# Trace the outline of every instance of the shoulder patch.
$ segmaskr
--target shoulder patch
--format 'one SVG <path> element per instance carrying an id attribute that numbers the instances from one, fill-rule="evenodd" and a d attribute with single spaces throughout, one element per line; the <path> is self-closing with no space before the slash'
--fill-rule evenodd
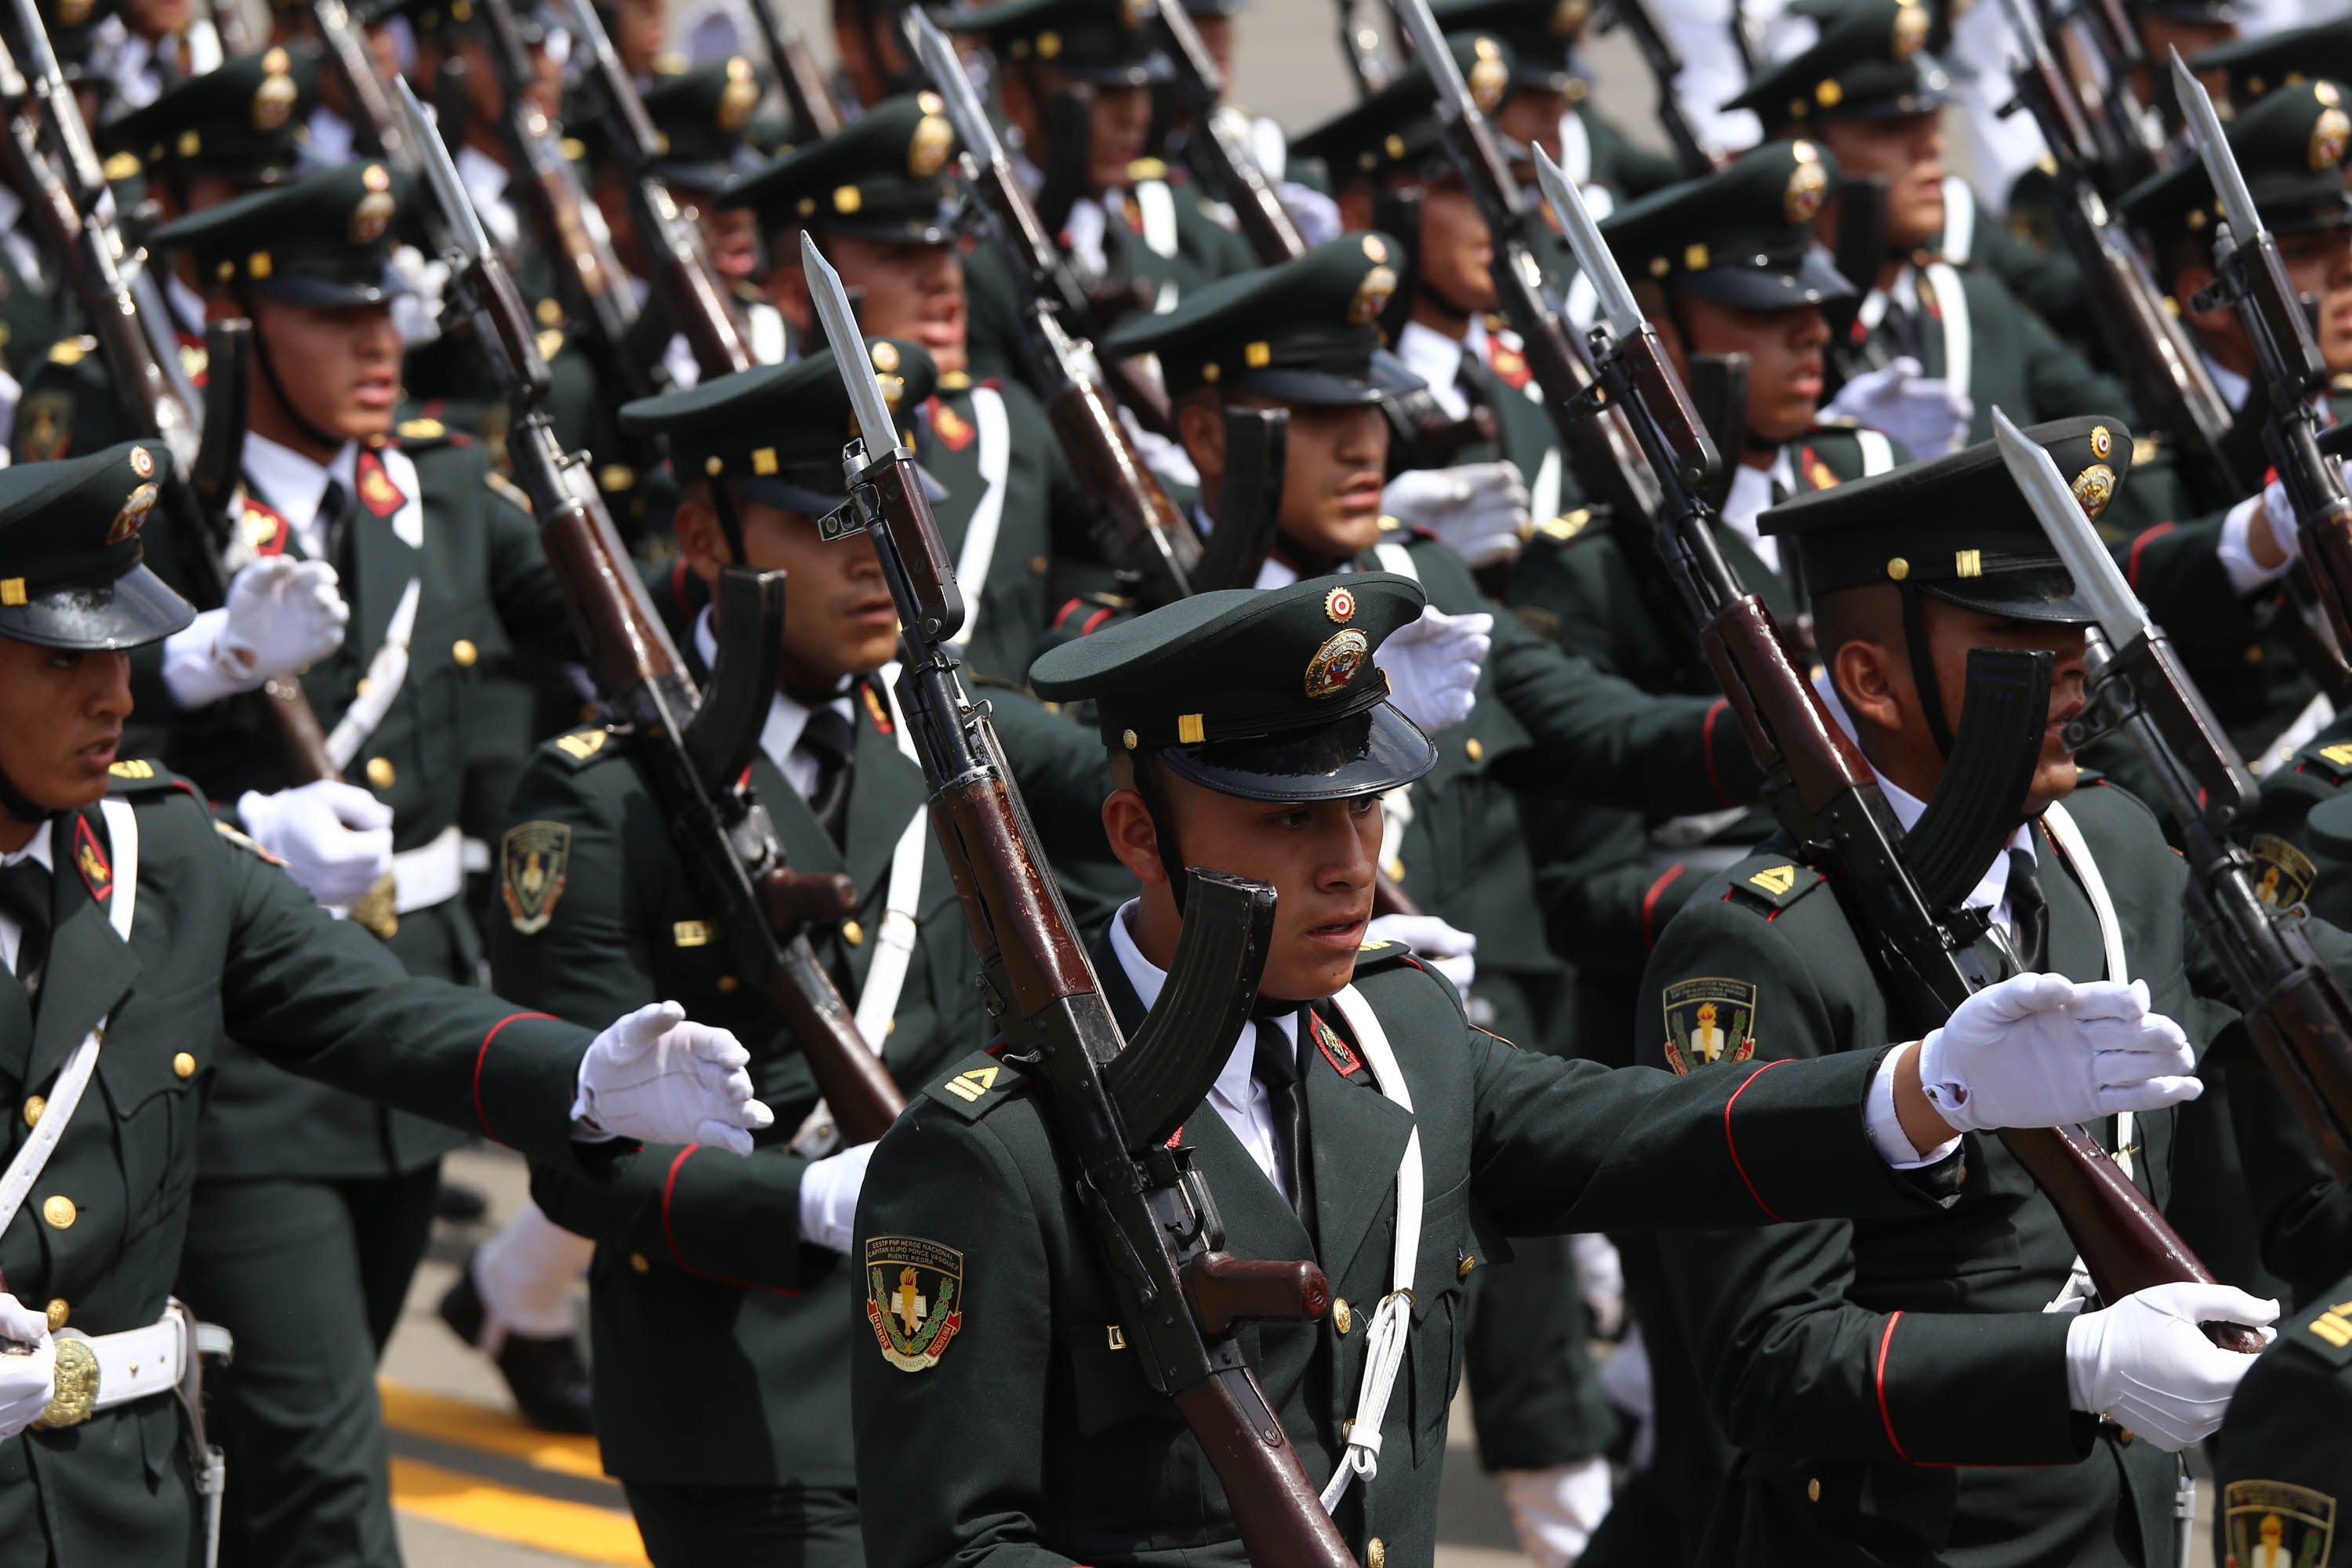
<path id="1" fill-rule="evenodd" d="M 1755 1053 L 1759 990 L 1755 984 L 1734 977 L 1708 976 L 1669 983 L 1663 993 L 1665 1029 L 1664 1053 L 1677 1075 L 1719 1062 L 1746 1062 Z"/>
<path id="2" fill-rule="evenodd" d="M 2336 1500 L 2327 1494 L 2283 1481 L 2252 1479 L 2230 1482 L 2223 1489 L 2222 1506 L 2229 1562 L 2235 1568 L 2322 1568 L 2329 1562 L 2338 1513 Z"/>
<path id="3" fill-rule="evenodd" d="M 569 760 L 575 767 L 587 764 L 605 750 L 611 738 L 611 730 L 599 727 L 576 731 L 557 737 L 551 743 L 556 752 Z"/>
<path id="4" fill-rule="evenodd" d="M 1354 973 L 1359 977 L 1370 973 L 1412 961 L 1410 946 L 1402 942 L 1383 941 L 1372 942 L 1360 948 Z"/>
<path id="5" fill-rule="evenodd" d="M 1022 1071 L 982 1050 L 960 1060 L 943 1076 L 926 1085 L 923 1094 L 970 1121 L 976 1121 L 1009 1097 L 1013 1090 L 1026 1081 Z"/>
<path id="6" fill-rule="evenodd" d="M 571 827 L 566 824 L 550 820 L 531 820 L 510 827 L 501 840 L 499 865 L 501 898 L 516 932 L 531 936 L 546 927 L 567 885 Z"/>
<path id="7" fill-rule="evenodd" d="M 1731 891 L 1777 911 L 1785 909 L 1821 884 L 1823 879 L 1819 872 L 1790 861 L 1771 861 L 1757 860 L 1739 867 L 1731 873 Z"/>
<path id="8" fill-rule="evenodd" d="M 156 794 L 184 785 L 163 762 L 147 759 L 129 758 L 118 760 L 109 767 L 109 793 L 115 795 L 132 796 Z"/>
<path id="9" fill-rule="evenodd" d="M 503 474 L 493 468 L 486 470 L 483 476 L 485 486 L 528 516 L 535 516 L 534 509 L 528 494 Z"/>
<path id="10" fill-rule="evenodd" d="M 110 764 L 108 771 L 110 778 L 129 781 L 152 780 L 156 776 L 158 770 L 153 763 L 142 759 L 119 760 Z"/>
<path id="11" fill-rule="evenodd" d="M 226 822 L 215 818 L 214 824 L 216 833 L 230 843 L 271 865 L 282 868 L 287 865 L 286 860 L 268 851 L 247 835 Z"/>
<path id="12" fill-rule="evenodd" d="M 2277 835 L 2258 834 L 2248 843 L 2248 849 L 2256 865 L 2257 894 L 2263 903 L 2274 909 L 2286 910 L 2305 902 L 2315 885 L 2317 870 L 2314 861 L 2294 844 Z"/>
<path id="13" fill-rule="evenodd" d="M 935 1367 L 962 1327 L 965 1311 L 962 1252 L 925 1238 L 903 1236 L 869 1237 L 866 1242 L 866 1316 L 885 1361 L 900 1371 L 918 1373 Z"/>

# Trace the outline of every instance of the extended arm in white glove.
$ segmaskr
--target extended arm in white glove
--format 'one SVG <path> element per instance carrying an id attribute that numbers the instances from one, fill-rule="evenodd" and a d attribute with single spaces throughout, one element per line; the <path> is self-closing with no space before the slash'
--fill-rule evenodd
<path id="1" fill-rule="evenodd" d="M 16 1436 L 39 1417 L 54 1397 L 55 1348 L 45 1314 L 24 1306 L 13 1294 L 0 1294 L 0 1339 L 32 1347 L 28 1354 L 12 1348 L 0 1355 L 0 1440 Z"/>
<path id="2" fill-rule="evenodd" d="M 1475 569 L 1515 561 L 1529 531 L 1531 500 L 1528 487 L 1517 466 L 1504 459 L 1434 469 L 1409 469 L 1389 482 L 1382 495 L 1382 510 L 1405 524 L 1433 532 Z"/>
<path id="3" fill-rule="evenodd" d="M 1465 720 L 1474 708 L 1475 687 L 1492 643 L 1493 615 L 1484 612 L 1452 616 L 1426 605 L 1418 619 L 1387 637 L 1374 655 L 1391 687 L 1391 701 L 1427 734 Z"/>
<path id="4" fill-rule="evenodd" d="M 2214 1346 L 2197 1327 L 2200 1321 L 2221 1321 L 2259 1329 L 2270 1340 L 2278 1305 L 2221 1284 L 2178 1283 L 2145 1289 L 2102 1310 L 2080 1313 L 2069 1325 L 2065 1351 L 2071 1407 L 2109 1417 L 2169 1452 L 2178 1452 L 2210 1435 L 2221 1426 L 2234 1389 L 2257 1358 Z"/>
<path id="5" fill-rule="evenodd" d="M 802 1241 L 847 1254 L 853 1244 L 856 1210 L 866 1171 L 877 1143 L 866 1142 L 813 1162 L 803 1174 L 799 1191 Z"/>
<path id="6" fill-rule="evenodd" d="M 2149 1011 L 2146 984 L 2077 983 L 2057 974 L 2028 974 L 2012 977 L 1972 995 L 1920 1047 L 1921 1085 L 1931 1105 L 1955 1131 L 2007 1127 L 2045 1127 L 2094 1120 L 2124 1111 L 2143 1112 L 2197 1098 L 2203 1087 L 2194 1074 L 2194 1055 L 2177 1023 Z"/>
<path id="7" fill-rule="evenodd" d="M 198 615 L 189 626 L 165 639 L 163 675 L 173 700 L 183 710 L 199 709 L 231 694 L 254 689 L 270 679 L 297 672 L 340 648 L 351 610 L 339 593 L 335 570 L 326 563 L 277 555 L 251 562 L 232 580 L 225 606 Z"/>
<path id="8" fill-rule="evenodd" d="M 1366 940 L 1371 942 L 1394 942 L 1405 944 L 1430 967 L 1451 982 L 1466 1003 L 1475 976 L 1476 936 L 1433 916 L 1393 914 L 1375 917 L 1367 924 Z"/>
<path id="9" fill-rule="evenodd" d="M 1924 376 L 1919 361 L 1899 356 L 1883 368 L 1855 377 L 1845 383 L 1831 404 L 1822 411 L 1823 417 L 1848 417 L 1900 441 L 1915 458 L 1923 459 L 1953 451 L 1964 442 L 1973 416 L 1972 401 L 1942 378 Z"/>
<path id="10" fill-rule="evenodd" d="M 345 910 L 355 904 L 392 868 L 394 810 L 364 789 L 337 781 L 321 780 L 269 795 L 248 791 L 238 799 L 237 813 L 248 835 L 267 851 L 286 861 L 289 874 L 323 906 Z"/>
<path id="11" fill-rule="evenodd" d="M 714 1144 L 748 1156 L 752 1148 L 750 1133 L 771 1125 L 773 1113 L 755 1097 L 747 1068 L 749 1054 L 729 1031 L 687 1021 L 682 1005 L 660 1001 L 626 1015 L 595 1037 L 581 1061 L 572 1119 L 587 1137 L 608 1135 L 655 1142 Z"/>

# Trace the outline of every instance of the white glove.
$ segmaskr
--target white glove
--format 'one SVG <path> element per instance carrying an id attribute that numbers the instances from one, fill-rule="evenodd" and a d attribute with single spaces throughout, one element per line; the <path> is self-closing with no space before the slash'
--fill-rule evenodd
<path id="1" fill-rule="evenodd" d="M 336 572 L 328 563 L 277 555 L 259 558 L 240 570 L 230 584 L 226 606 L 204 613 L 164 642 L 163 677 L 173 698 L 183 710 L 197 710 L 229 695 L 257 689 L 269 679 L 297 672 L 340 648 L 351 611 L 338 591 Z"/>
<path id="2" fill-rule="evenodd" d="M 1517 468 L 1508 461 L 1497 460 L 1436 469 L 1411 469 L 1398 475 L 1383 489 L 1382 510 L 1407 525 L 1430 531 L 1475 569 L 1515 561 L 1531 526 L 1530 495 Z"/>
<path id="3" fill-rule="evenodd" d="M 1579 1233 L 1571 1236 L 1571 1247 L 1581 1295 L 1591 1315 L 1594 1337 L 1613 1340 L 1624 1324 L 1625 1311 L 1622 1259 L 1607 1235 L 1597 1233 Z"/>
<path id="4" fill-rule="evenodd" d="M 0 1352 L 0 1441 L 16 1435 L 39 1417 L 54 1397 L 55 1348 L 45 1314 L 24 1306 L 13 1294 L 0 1294 L 0 1338 L 34 1346 L 30 1353 Z"/>
<path id="5" fill-rule="evenodd" d="M 1944 379 L 1925 377 L 1919 361 L 1906 356 L 1894 359 L 1885 368 L 1859 375 L 1845 383 L 1831 404 L 1822 411 L 1823 417 L 1847 417 L 1890 436 L 1908 448 L 1915 458 L 1924 459 L 1956 450 L 1965 440 L 1973 415 L 1972 401 Z"/>
<path id="6" fill-rule="evenodd" d="M 1607 1458 L 1599 1455 L 1539 1470 L 1499 1470 L 1497 1475 L 1523 1550 L 1538 1568 L 1569 1568 L 1580 1559 L 1612 1502 L 1612 1484 Z"/>
<path id="7" fill-rule="evenodd" d="M 869 1142 L 813 1162 L 803 1174 L 799 1190 L 802 1241 L 847 1254 L 853 1244 L 855 1215 L 864 1176 L 877 1143 Z"/>
<path id="8" fill-rule="evenodd" d="M 1297 182 L 1278 181 L 1274 194 L 1310 248 L 1339 237 L 1345 225 L 1336 201 L 1330 196 Z"/>
<path id="9" fill-rule="evenodd" d="M 2147 992 L 2143 982 L 2077 984 L 2062 975 L 2028 973 L 2012 977 L 1972 994 L 1920 1047 L 1922 1085 L 1939 1115 L 1958 1131 L 2073 1124 L 2125 1111 L 2141 1112 L 2194 1099 L 2201 1093 L 2191 1049 L 2177 1023 L 2147 1011 Z"/>
<path id="10" fill-rule="evenodd" d="M 729 1031 L 687 1021 L 683 1006 L 674 1001 L 647 1005 L 623 1017 L 594 1038 L 582 1060 L 572 1118 L 592 1131 L 653 1142 L 713 1144 L 747 1156 L 752 1150 L 751 1132 L 771 1125 L 772 1111 L 756 1098 L 746 1067 L 750 1055 Z"/>
<path id="11" fill-rule="evenodd" d="M 1475 704 L 1475 689 L 1492 642 L 1493 615 L 1484 612 L 1452 616 L 1426 605 L 1416 621 L 1391 634 L 1375 652 L 1375 660 L 1389 680 L 1391 700 L 1423 733 L 1432 733 L 1467 719 Z"/>
<path id="12" fill-rule="evenodd" d="M 1368 923 L 1365 941 L 1403 942 L 1430 967 L 1453 983 L 1465 1002 L 1468 1000 L 1475 968 L 1474 953 L 1477 940 L 1475 934 L 1455 929 L 1443 920 L 1433 916 L 1393 914 L 1375 917 Z"/>
<path id="13" fill-rule="evenodd" d="M 2273 1340 L 2277 1304 L 2221 1284 L 2175 1283 L 2142 1289 L 2105 1310 L 2081 1313 L 2069 1325 L 2065 1351 L 2071 1407 L 2107 1416 L 2168 1452 L 2178 1452 L 2212 1434 L 2221 1425 L 2233 1392 L 2257 1358 L 2214 1346 L 2198 1328 L 2200 1321 L 2219 1321 L 2245 1324 Z"/>
<path id="14" fill-rule="evenodd" d="M 404 347 L 414 349 L 438 340 L 444 297 L 452 274 L 447 263 L 436 258 L 430 259 L 415 247 L 402 245 L 394 248 L 389 268 L 406 284 L 409 291 L 394 299 L 393 316 Z"/>
<path id="15" fill-rule="evenodd" d="M 266 850 L 286 861 L 289 874 L 322 906 L 343 910 L 354 905 L 392 868 L 394 810 L 365 789 L 336 781 L 321 780 L 269 795 L 248 791 L 238 799 L 237 813 L 248 835 Z"/>

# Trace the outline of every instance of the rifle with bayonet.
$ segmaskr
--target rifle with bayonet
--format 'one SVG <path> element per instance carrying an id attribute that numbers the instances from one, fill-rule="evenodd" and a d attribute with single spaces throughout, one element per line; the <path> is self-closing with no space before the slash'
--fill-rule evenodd
<path id="1" fill-rule="evenodd" d="M 1824 710 L 1819 695 L 1780 642 L 1760 601 L 1745 588 L 1717 546 L 1711 509 L 1698 497 L 1720 460 L 1667 357 L 1578 195 L 1548 162 L 1540 166 L 1546 193 L 1600 301 L 1591 340 L 1600 382 L 1579 413 L 1612 405 L 1627 416 L 1664 494 L 1658 548 L 1701 629 L 1701 645 L 1764 773 L 1767 799 L 1799 855 L 1825 877 L 1904 1028 L 1924 1037 L 1986 981 L 1971 948 L 1987 928 L 1985 914 L 1958 905 L 2014 831 L 2047 725 L 2053 655 L 1972 649 L 1967 694 L 1946 774 L 1911 833 L 1904 834 L 1868 763 Z M 2083 1128 L 2001 1131 L 2001 1142 L 2051 1201 L 2106 1301 L 2159 1283 L 2213 1279 L 2145 1195 Z M 2217 1344 L 2254 1353 L 2263 1344 L 2255 1331 L 2218 1322 L 2203 1326 Z"/>
<path id="2" fill-rule="evenodd" d="M 353 129 L 358 144 L 412 175 L 418 168 L 417 153 L 408 144 L 392 100 L 378 71 L 362 29 L 352 16 L 345 0 L 311 0 L 311 15 L 327 58 L 342 90 L 346 116 Z"/>
<path id="3" fill-rule="evenodd" d="M 2143 258 L 2111 216 L 2100 184 L 2100 153 L 2070 82 L 2052 54 L 2030 0 L 2005 0 L 2021 58 L 2013 69 L 2017 105 L 2031 113 L 2051 153 L 2058 189 L 2053 212 L 2059 231 L 2088 283 L 2084 292 L 2096 330 L 2137 407 L 2170 437 L 2185 481 L 2203 510 L 2219 509 L 2255 488 L 2259 477 L 2233 472 L 2224 449 L 2232 417 L 2184 327 L 2166 306 Z"/>
<path id="4" fill-rule="evenodd" d="M 2300 621 L 2303 636 L 2291 639 L 2298 658 L 2339 704 L 2352 700 L 2352 675 L 2343 653 L 2352 647 L 2352 501 L 2338 457 L 2323 447 L 2321 411 L 2315 403 L 2329 387 L 2329 374 L 2299 296 L 2240 172 L 2210 98 L 2174 50 L 2170 62 L 2173 83 L 2193 143 L 2219 198 L 2223 216 L 2213 231 L 2214 283 L 2188 304 L 2191 311 L 2231 304 L 2256 356 L 2255 391 L 2265 416 L 2261 430 L 2263 452 L 2294 513 L 2303 558 L 2291 572 L 2285 613 Z M 2292 579 L 2307 572 L 2310 589 L 2300 593 Z"/>
<path id="5" fill-rule="evenodd" d="M 1695 179 L 1715 172 L 1719 163 L 1699 138 L 1684 111 L 1675 87 L 1685 66 L 1678 48 L 1647 5 L 1647 0 L 1606 0 L 1606 13 L 1601 26 L 1622 28 L 1639 50 L 1653 79 L 1656 93 L 1657 117 L 1682 167 L 1683 178 Z"/>
<path id="6" fill-rule="evenodd" d="M 1203 184 L 1232 208 L 1240 228 L 1262 265 L 1272 265 L 1304 255 L 1307 246 L 1246 142 L 1247 117 L 1223 101 L 1226 83 L 1181 0 L 1160 0 L 1156 8 L 1180 99 L 1190 118 L 1182 141 L 1182 157 Z"/>
<path id="7" fill-rule="evenodd" d="M 827 539 L 867 534 L 898 605 L 904 634 L 898 699 L 930 792 L 930 814 L 981 960 L 980 991 L 1005 1040 L 1004 1058 L 1035 1076 L 1047 1119 L 1115 1299 L 1126 1343 L 1147 1383 L 1176 1404 L 1221 1482 L 1250 1562 L 1292 1568 L 1355 1568 L 1242 1350 L 1237 1331 L 1243 1321 L 1309 1321 L 1329 1307 L 1329 1285 L 1311 1261 L 1243 1261 L 1226 1255 L 1217 1209 L 1189 1149 L 1169 1145 L 1223 1068 L 1255 1002 L 1273 927 L 1276 891 L 1265 884 L 1194 868 L 1188 875 L 1181 931 L 1167 989 L 1132 1039 L 1123 1039 L 1055 884 L 984 705 L 966 697 L 951 639 L 966 615 L 963 598 L 910 453 L 899 444 L 879 386 L 859 355 L 837 355 L 861 436 L 844 449 L 850 500 L 821 524 Z M 802 251 L 813 301 L 831 342 L 860 341 L 839 279 L 804 234 Z"/>
<path id="8" fill-rule="evenodd" d="M 1154 606 L 1191 595 L 1202 543 L 1147 469 L 1121 422 L 1107 385 L 1132 407 L 1131 390 L 1144 379 L 1130 362 L 1102 363 L 1091 344 L 1087 298 L 1039 222 L 996 134 L 948 40 L 918 5 L 906 11 L 907 34 L 944 102 L 946 114 L 962 142 L 961 174 L 993 242 L 1024 290 L 1024 337 L 1034 384 L 1045 398 L 1052 425 L 1084 488 L 1104 510 L 1106 545 L 1115 565 L 1134 577 L 1139 596 Z"/>
<path id="9" fill-rule="evenodd" d="M 803 144 L 829 139 L 841 130 L 842 116 L 803 35 L 777 0 L 751 0 L 751 10 L 769 54 L 798 140 Z"/>
<path id="10" fill-rule="evenodd" d="M 575 45 L 585 52 L 583 79 L 598 99 L 608 142 L 614 147 L 626 189 L 630 218 L 665 325 L 684 336 L 705 380 L 751 368 L 755 363 L 737 312 L 719 282 L 698 225 L 682 213 L 656 169 L 665 147 L 591 0 L 571 0 L 570 11 Z"/>
<path id="11" fill-rule="evenodd" d="M 2137 751 L 2178 832 L 2189 875 L 2185 901 L 2189 917 L 2225 976 L 2261 1056 L 2339 1182 L 2352 1185 L 2352 1000 L 2314 952 L 2298 912 L 2267 906 L 2259 892 L 2254 860 L 2231 836 L 2257 806 L 2257 786 L 2160 626 L 2152 621 L 2049 458 L 1996 408 L 1993 421 L 2002 457 L 2097 620 L 2086 634 L 2087 706 L 2065 729 L 2066 743 L 2077 751 L 2102 734 L 2120 731 Z"/>
<path id="12" fill-rule="evenodd" d="M 550 373 L 537 348 L 535 323 L 483 229 L 446 148 L 404 81 L 394 85 L 404 123 L 421 153 L 425 184 L 446 223 L 453 288 L 505 389 L 511 413 L 507 441 L 512 478 L 528 494 L 588 668 L 607 712 L 634 736 L 633 757 L 700 897 L 713 909 L 735 973 L 758 990 L 786 1022 L 846 1142 L 877 1139 L 906 1104 L 872 1047 L 858 1035 L 851 1010 L 812 949 L 805 927 L 853 913 L 857 900 L 848 878 L 791 873 L 772 821 L 745 780 L 774 690 L 782 654 L 784 574 L 730 563 L 715 594 L 719 652 L 707 690 L 698 691 L 606 510 L 585 453 L 563 451 L 544 406 Z"/>
<path id="13" fill-rule="evenodd" d="M 2035 0 L 2037 25 L 2063 69 L 2070 95 L 2081 109 L 2089 145 L 2096 153 L 2090 164 L 2104 196 L 2112 201 L 2171 163 L 2172 155 L 2165 142 L 2164 118 L 2151 110 L 2141 98 L 2139 85 L 2148 63 L 2136 26 L 2117 0 Z"/>
<path id="14" fill-rule="evenodd" d="M 1360 0 L 1337 0 L 1337 18 L 1340 47 L 1360 96 L 1368 96 L 1386 87 L 1395 75 L 1395 67 L 1382 48 L 1380 29 L 1358 15 Z"/>
<path id="15" fill-rule="evenodd" d="M 629 400 L 665 391 L 667 378 L 658 369 L 658 348 L 651 356 L 634 352 L 641 310 L 616 255 L 602 212 L 582 185 L 579 174 L 561 149 L 561 129 L 538 102 L 539 79 L 510 0 L 478 0 L 476 10 L 498 76 L 503 104 L 500 128 L 515 178 L 510 189 L 556 269 L 558 294 L 571 321 L 584 327 L 602 386 Z M 443 68 L 463 68 L 463 58 L 454 57 Z"/>

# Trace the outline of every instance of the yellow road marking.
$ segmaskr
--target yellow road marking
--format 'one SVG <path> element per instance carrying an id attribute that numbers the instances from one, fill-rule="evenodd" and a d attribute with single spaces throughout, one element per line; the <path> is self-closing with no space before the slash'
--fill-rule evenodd
<path id="1" fill-rule="evenodd" d="M 518 1458 L 536 1468 L 572 1476 L 605 1479 L 594 1437 L 550 1434 L 530 1426 L 513 1413 L 477 1403 L 431 1394 L 381 1378 L 378 1387 L 386 1426 L 398 1431 Z"/>
<path id="2" fill-rule="evenodd" d="M 626 1512 L 536 1496 L 488 1483 L 455 1471 L 394 1455 L 390 1463 L 394 1506 L 403 1510 L 478 1534 L 592 1563 L 634 1565 L 648 1564 L 636 1527 Z"/>

